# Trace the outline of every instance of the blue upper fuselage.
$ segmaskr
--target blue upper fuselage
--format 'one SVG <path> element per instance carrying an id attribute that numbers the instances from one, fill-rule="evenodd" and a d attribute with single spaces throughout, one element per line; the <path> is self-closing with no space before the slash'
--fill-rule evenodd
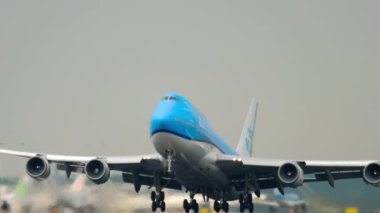
<path id="1" fill-rule="evenodd" d="M 204 115 L 184 97 L 175 93 L 167 93 L 159 103 L 152 116 L 151 123 L 151 136 L 157 133 L 164 132 L 173 134 L 191 141 L 198 141 L 210 144 L 216 147 L 223 153 L 233 155 L 238 155 L 238 153 L 233 149 L 219 136 L 214 131 Z"/>

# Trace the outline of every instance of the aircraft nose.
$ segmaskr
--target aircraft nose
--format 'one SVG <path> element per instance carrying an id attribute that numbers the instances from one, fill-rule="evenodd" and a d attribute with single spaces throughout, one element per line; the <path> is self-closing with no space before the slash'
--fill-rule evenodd
<path id="1" fill-rule="evenodd" d="M 169 119 L 165 117 L 153 117 L 151 121 L 151 135 L 159 131 L 167 131 L 170 125 L 169 126 L 170 119 Z"/>
<path id="2" fill-rule="evenodd" d="M 151 135 L 159 131 L 170 131 L 170 128 L 175 120 L 173 113 L 173 107 L 167 107 L 169 106 L 162 107 L 158 106 L 156 110 L 154 112 L 151 119 Z"/>

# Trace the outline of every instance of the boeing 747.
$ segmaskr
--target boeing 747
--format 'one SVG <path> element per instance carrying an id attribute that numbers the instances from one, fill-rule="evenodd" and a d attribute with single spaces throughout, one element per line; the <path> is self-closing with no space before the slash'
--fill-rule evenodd
<path id="1" fill-rule="evenodd" d="M 326 181 L 333 187 L 335 180 L 351 178 L 363 178 L 366 183 L 376 186 L 380 186 L 380 160 L 345 161 L 284 160 L 256 158 L 252 156 L 252 146 L 258 102 L 252 100 L 237 147 L 234 149 L 215 132 L 203 114 L 186 98 L 176 93 L 168 93 L 161 100 L 153 113 L 150 123 L 150 139 L 157 153 L 148 155 L 130 156 L 80 156 L 56 155 L 0 149 L 0 153 L 28 158 L 26 165 L 26 171 L 29 176 L 38 180 L 49 178 L 51 164 L 56 164 L 59 170 L 64 170 L 68 178 L 72 172 L 85 173 L 88 179 L 97 184 L 103 184 L 109 180 L 111 170 L 121 172 L 124 182 L 133 183 L 137 193 L 143 184 L 155 188 L 151 193 L 151 208 L 153 212 L 159 208 L 164 212 L 166 208 L 164 188 L 181 190 L 185 189 L 189 194 L 190 199 L 183 200 L 183 207 L 185 212 L 193 211 L 198 212 L 200 207 L 194 197 L 195 193 L 202 195 L 205 201 L 214 200 L 213 206 L 215 211 L 229 211 L 228 201 L 239 200 L 241 212 L 254 210 L 252 195 L 254 192 L 259 198 L 261 190 L 266 189 L 276 188 L 284 195 L 284 187 L 299 187 L 305 182 Z"/>

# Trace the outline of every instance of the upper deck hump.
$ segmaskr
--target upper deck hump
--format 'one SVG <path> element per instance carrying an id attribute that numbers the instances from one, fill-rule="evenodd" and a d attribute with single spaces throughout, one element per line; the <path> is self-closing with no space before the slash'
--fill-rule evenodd
<path id="1" fill-rule="evenodd" d="M 214 146 L 222 152 L 222 153 L 234 155 L 238 155 L 238 153 L 227 144 L 213 129 L 204 115 L 189 101 L 183 96 L 177 93 L 167 93 L 158 104 L 151 118 L 151 136 L 159 132 L 167 132 L 192 141 L 196 141 L 208 143 Z"/>

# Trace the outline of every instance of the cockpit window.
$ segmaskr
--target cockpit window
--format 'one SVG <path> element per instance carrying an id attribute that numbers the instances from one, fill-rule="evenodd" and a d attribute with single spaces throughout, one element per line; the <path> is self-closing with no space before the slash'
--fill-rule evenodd
<path id="1" fill-rule="evenodd" d="M 171 100 L 178 101 L 180 100 L 176 97 L 172 96 L 165 96 L 165 98 L 164 96 L 162 100 Z"/>

